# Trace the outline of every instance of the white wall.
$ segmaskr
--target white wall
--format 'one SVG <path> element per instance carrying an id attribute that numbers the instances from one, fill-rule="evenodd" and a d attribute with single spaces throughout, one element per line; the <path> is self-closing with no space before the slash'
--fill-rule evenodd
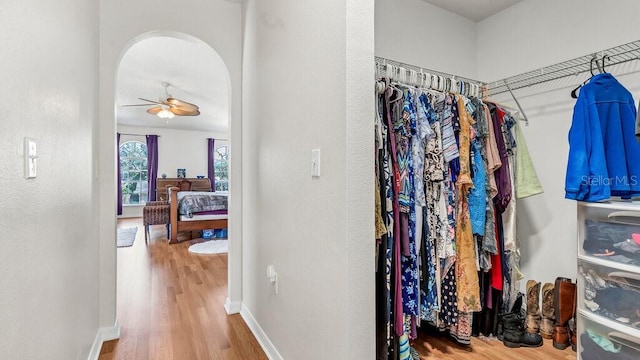
<path id="1" fill-rule="evenodd" d="M 640 3 L 635 0 L 604 1 L 600 0 L 525 0 L 479 23 L 478 30 L 478 78 L 485 81 L 493 81 L 567 60 L 633 41 L 638 39 L 638 10 Z"/>
<path id="2" fill-rule="evenodd" d="M 551 0 L 526 0 L 478 24 L 478 73 L 480 78 L 491 81 L 496 80 L 636 40 L 640 31 L 640 23 L 636 20 L 640 10 L 640 2 L 631 0 L 611 2 L 576 0 L 555 1 Z M 518 220 L 522 257 L 522 270 L 526 277 L 549 283 L 559 276 L 576 277 L 577 236 L 575 201 L 564 200 L 564 182 L 568 149 L 567 135 L 571 123 L 574 101 L 568 94 L 581 81 L 577 78 L 575 85 L 549 93 L 518 97 L 530 121 L 530 126 L 523 128 L 537 173 L 545 190 L 545 194 L 518 201 Z M 640 94 L 640 79 L 637 75 L 623 76 L 618 79 L 638 98 Z M 497 100 L 509 99 L 503 96 Z"/>
<path id="3" fill-rule="evenodd" d="M 476 23 L 463 17 L 452 13 L 420 0 L 375 0 L 375 54 L 390 59 L 434 70 L 475 79 L 477 78 Z"/>
<path id="4" fill-rule="evenodd" d="M 240 165 L 242 140 L 240 136 L 241 104 L 242 19 L 241 6 L 237 1 L 215 0 L 208 1 L 186 0 L 179 3 L 163 0 L 158 1 L 146 0 L 132 2 L 125 0 L 100 1 L 100 135 L 99 152 L 100 197 L 101 279 L 101 324 L 113 324 L 116 310 L 116 250 L 114 244 L 116 221 L 116 186 L 115 139 L 116 127 L 114 109 L 115 81 L 120 58 L 137 38 L 152 31 L 165 35 L 184 34 L 198 38 L 213 48 L 221 57 L 228 69 L 230 77 L 229 86 L 231 103 L 230 126 L 230 141 L 237 147 L 231 151 L 230 172 L 229 238 L 241 238 L 241 211 L 242 191 L 233 191 L 240 188 L 241 180 Z M 238 277 L 229 281 L 229 297 L 238 303 L 241 297 L 240 280 L 240 263 L 237 259 L 241 253 L 241 241 L 232 241 L 229 250 L 229 273 Z"/>
<path id="5" fill-rule="evenodd" d="M 187 177 L 195 178 L 198 175 L 202 175 L 207 176 L 208 148 L 207 138 L 222 139 L 226 140 L 216 140 L 215 145 L 216 147 L 229 144 L 227 134 L 222 133 L 168 129 L 117 125 L 117 131 L 126 134 L 121 135 L 120 143 L 122 144 L 128 141 L 139 141 L 145 143 L 147 139 L 143 136 L 124 135 L 127 134 L 134 134 L 141 135 L 152 134 L 159 135 L 158 142 L 158 178 L 164 173 L 170 178 L 177 178 L 177 169 L 182 168 L 186 169 Z M 123 208 L 123 213 L 121 217 L 142 217 L 142 205 L 138 206 L 125 206 Z"/>
<path id="6" fill-rule="evenodd" d="M 0 205 L 0 225 L 3 240 L 0 246 L 1 289 L 0 306 L 0 359 L 86 359 L 98 328 L 99 306 L 98 242 L 94 208 L 96 195 L 93 171 L 95 158 L 93 132 L 97 123 L 98 45 L 98 3 L 78 0 L 44 1 L 22 1 L 8 0 L 2 2 L 0 14 L 0 30 L 4 36 L 2 60 L 0 64 L 0 104 L 3 110 L 0 135 L 0 186 L 7 190 Z M 38 155 L 38 178 L 24 179 L 23 137 L 36 138 Z"/>
<path id="7" fill-rule="evenodd" d="M 372 120 L 374 107 L 370 84 L 373 77 L 373 0 L 346 1 L 338 0 L 322 1 L 248 0 L 245 15 L 243 86 L 243 134 L 244 254 L 243 315 L 253 317 L 284 359 L 371 359 L 375 357 L 374 310 L 373 181 L 370 171 L 372 163 Z M 321 149 L 321 178 L 311 178 L 311 151 L 314 147 Z M 266 277 L 266 266 L 273 263 L 279 278 L 279 294 L 275 294 Z"/>

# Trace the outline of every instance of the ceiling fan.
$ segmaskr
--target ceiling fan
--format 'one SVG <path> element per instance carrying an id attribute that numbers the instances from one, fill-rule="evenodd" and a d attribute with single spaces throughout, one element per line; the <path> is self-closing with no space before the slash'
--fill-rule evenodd
<path id="1" fill-rule="evenodd" d="M 195 116 L 200 115 L 199 108 L 197 105 L 173 97 L 168 92 L 168 88 L 170 84 L 166 82 L 161 83 L 165 89 L 165 93 L 161 95 L 159 101 L 155 101 L 143 98 L 137 98 L 150 104 L 141 104 L 123 105 L 124 107 L 143 106 L 152 106 L 146 112 L 164 119 L 169 119 L 175 116 Z"/>

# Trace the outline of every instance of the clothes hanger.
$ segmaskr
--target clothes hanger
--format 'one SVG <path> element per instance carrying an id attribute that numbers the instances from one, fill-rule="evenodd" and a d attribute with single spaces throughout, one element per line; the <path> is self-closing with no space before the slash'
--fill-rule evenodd
<path id="1" fill-rule="evenodd" d="M 381 80 L 377 80 L 375 86 L 375 90 L 377 94 L 383 94 L 386 88 L 386 83 L 384 80 L 380 79 Z"/>
<path id="2" fill-rule="evenodd" d="M 427 73 L 423 73 L 424 80 L 423 87 L 428 89 L 429 88 L 431 87 L 432 79 L 432 78 L 431 74 Z"/>
<path id="3" fill-rule="evenodd" d="M 604 56 L 603 59 L 603 64 L 602 69 L 601 68 L 596 55 L 595 55 L 591 58 L 590 63 L 590 70 L 591 76 L 582 83 L 572 90 L 570 94 L 572 98 L 577 99 L 578 97 L 577 91 L 595 76 L 593 67 L 594 61 L 599 71 L 600 70 L 604 70 Z"/>
<path id="4" fill-rule="evenodd" d="M 605 60 L 610 60 L 610 56 L 606 54 L 602 57 L 601 62 L 601 73 L 607 73 L 605 69 Z"/>
<path id="5" fill-rule="evenodd" d="M 395 92 L 402 92 L 394 83 L 398 76 L 400 69 L 399 67 L 391 64 L 384 64 L 385 75 L 384 80 L 386 84 L 386 89 L 391 89 Z M 399 97 L 391 102 L 395 102 L 403 98 Z"/>
<path id="6" fill-rule="evenodd" d="M 404 100 L 403 99 L 403 90 L 398 87 L 398 80 L 394 79 L 390 79 L 390 81 L 387 86 L 393 90 L 394 94 L 394 95 L 399 94 L 394 100 L 391 100 L 391 103 L 393 103 Z"/>

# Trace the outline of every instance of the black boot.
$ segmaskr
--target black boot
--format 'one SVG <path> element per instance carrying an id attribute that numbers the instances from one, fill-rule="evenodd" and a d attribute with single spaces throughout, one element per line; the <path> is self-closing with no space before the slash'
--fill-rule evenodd
<path id="1" fill-rule="evenodd" d="M 496 335 L 499 340 L 503 342 L 504 326 L 504 316 L 510 313 L 513 314 L 520 315 L 523 319 L 526 313 L 523 308 L 523 304 L 524 294 L 522 293 L 518 293 L 515 300 L 513 305 L 509 313 L 501 313 L 497 314 L 497 326 Z"/>
<path id="2" fill-rule="evenodd" d="M 503 319 L 505 315 L 504 313 L 499 313 L 497 316 L 497 321 L 496 334 L 497 338 L 501 341 L 503 341 L 504 327 L 504 321 Z"/>
<path id="3" fill-rule="evenodd" d="M 543 341 L 541 336 L 539 333 L 533 334 L 534 333 L 525 332 L 524 327 L 524 319 L 520 314 L 514 313 L 508 313 L 503 316 L 503 329 L 504 327 L 503 341 L 504 345 L 511 348 L 526 347 L 538 347 L 542 345 Z"/>

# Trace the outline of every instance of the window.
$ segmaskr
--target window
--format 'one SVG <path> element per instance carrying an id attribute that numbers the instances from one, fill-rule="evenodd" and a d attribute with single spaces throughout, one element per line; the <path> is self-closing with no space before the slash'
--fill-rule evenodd
<path id="1" fill-rule="evenodd" d="M 215 191 L 228 191 L 228 170 L 229 148 L 228 144 L 223 146 L 216 147 L 214 157 L 215 181 Z"/>
<path id="2" fill-rule="evenodd" d="M 122 192 L 122 201 L 123 205 L 146 204 L 148 194 L 147 183 L 148 178 L 147 173 L 147 147 L 145 143 L 134 141 L 128 141 L 119 146 L 120 156 L 120 165 Z"/>

